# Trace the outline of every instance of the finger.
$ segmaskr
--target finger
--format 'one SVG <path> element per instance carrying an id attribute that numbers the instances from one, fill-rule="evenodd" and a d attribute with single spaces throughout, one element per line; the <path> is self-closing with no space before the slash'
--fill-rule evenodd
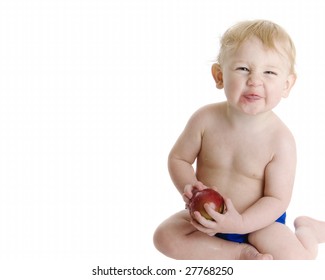
<path id="1" fill-rule="evenodd" d="M 231 200 L 232 199 L 226 198 L 224 200 L 226 208 L 225 206 L 225 212 L 227 211 L 231 211 L 235 209 L 235 208 Z"/>
<path id="2" fill-rule="evenodd" d="M 206 234 L 210 236 L 214 236 L 216 233 L 217 232 L 213 229 L 207 228 L 198 223 L 197 221 L 193 220 L 192 219 L 191 223 L 195 228 L 201 232 Z"/>
<path id="3" fill-rule="evenodd" d="M 194 186 L 195 187 L 199 190 L 202 190 L 207 188 L 202 182 L 198 181 Z"/>
<path id="4" fill-rule="evenodd" d="M 186 195 L 184 192 L 182 196 L 185 203 L 188 204 L 190 199 L 188 198 L 187 193 Z"/>
<path id="5" fill-rule="evenodd" d="M 214 206 L 215 206 L 213 203 L 209 204 L 210 203 L 206 203 L 205 205 L 204 203 L 204 207 L 206 211 L 212 218 L 215 222 L 221 222 L 221 221 L 223 218 L 222 214 L 221 214 L 218 212 L 214 210 Z"/>
<path id="6" fill-rule="evenodd" d="M 192 196 L 192 194 L 193 186 L 189 184 L 187 184 L 186 186 L 185 184 L 183 196 L 185 195 L 189 200 Z"/>
<path id="7" fill-rule="evenodd" d="M 197 229 L 202 232 L 207 233 L 207 232 L 209 229 L 204 226 L 197 221 L 198 220 L 193 219 L 191 222 L 192 225 Z"/>
<path id="8" fill-rule="evenodd" d="M 197 223 L 198 221 L 198 223 L 206 228 L 215 228 L 216 224 L 216 222 L 214 221 L 208 220 L 201 215 L 198 211 L 195 211 L 194 214 L 194 216 L 196 220 Z"/>

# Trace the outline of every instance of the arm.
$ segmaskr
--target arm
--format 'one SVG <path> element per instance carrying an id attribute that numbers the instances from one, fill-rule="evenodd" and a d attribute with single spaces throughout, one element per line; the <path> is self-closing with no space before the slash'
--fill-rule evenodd
<path id="1" fill-rule="evenodd" d="M 271 224 L 285 212 L 290 202 L 294 183 L 296 164 L 296 147 L 294 139 L 291 133 L 286 133 L 286 137 L 283 137 L 276 146 L 276 152 L 271 160 L 265 169 L 265 180 L 264 195 L 253 205 L 245 211 L 242 215 L 244 227 L 246 232 L 251 232 L 265 227 Z"/>
<path id="2" fill-rule="evenodd" d="M 204 123 L 202 114 L 199 110 L 191 117 L 182 133 L 179 137 L 172 149 L 169 155 L 168 160 L 168 167 L 171 178 L 178 191 L 183 194 L 185 185 L 195 185 L 198 183 L 193 166 L 192 166 L 196 158 L 199 153 L 201 148 L 201 144 L 203 133 L 202 123 Z"/>

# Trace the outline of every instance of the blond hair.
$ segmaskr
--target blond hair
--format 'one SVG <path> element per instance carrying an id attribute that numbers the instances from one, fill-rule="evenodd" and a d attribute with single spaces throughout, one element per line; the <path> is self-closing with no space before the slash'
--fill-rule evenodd
<path id="1" fill-rule="evenodd" d="M 230 28 L 225 32 L 220 41 L 220 49 L 218 57 L 218 62 L 221 66 L 223 64 L 226 56 L 230 51 L 236 51 L 241 45 L 245 41 L 249 39 L 254 36 L 261 40 L 264 46 L 271 49 L 281 52 L 278 48 L 281 43 L 281 48 L 284 52 L 288 59 L 290 64 L 290 71 L 295 74 L 295 62 L 296 52 L 294 44 L 292 40 L 286 31 L 280 26 L 270 21 L 264 20 L 255 20 L 253 21 L 246 21 L 240 22 Z"/>

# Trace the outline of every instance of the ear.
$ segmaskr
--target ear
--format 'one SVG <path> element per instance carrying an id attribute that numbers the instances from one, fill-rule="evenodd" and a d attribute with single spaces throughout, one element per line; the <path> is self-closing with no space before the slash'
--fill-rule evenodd
<path id="1" fill-rule="evenodd" d="M 221 65 L 216 63 L 212 65 L 212 69 L 211 69 L 213 77 L 216 83 L 216 87 L 219 89 L 222 89 L 224 85 L 223 84 L 223 75 Z"/>
<path id="2" fill-rule="evenodd" d="M 288 97 L 292 87 L 294 86 L 297 76 L 296 78 L 296 74 L 290 74 L 288 77 L 286 82 L 285 83 L 284 90 L 282 96 L 283 98 L 287 98 Z"/>

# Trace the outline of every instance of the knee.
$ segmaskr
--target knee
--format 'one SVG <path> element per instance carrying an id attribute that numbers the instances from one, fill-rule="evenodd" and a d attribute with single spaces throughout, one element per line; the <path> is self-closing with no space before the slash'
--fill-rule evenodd
<path id="1" fill-rule="evenodd" d="M 297 217 L 294 221 L 294 225 L 295 229 L 296 229 L 300 227 L 309 227 L 310 225 L 310 218 L 309 218 L 305 216 L 301 216 Z"/>
<path id="2" fill-rule="evenodd" d="M 182 249 L 184 249 L 184 241 L 189 233 L 193 232 L 193 226 L 189 224 L 189 220 L 187 211 L 182 211 L 175 214 L 170 217 L 163 222 L 158 227 L 155 231 L 153 237 L 153 242 L 158 251 L 171 258 L 178 259 L 183 259 L 182 253 Z"/>
<path id="3" fill-rule="evenodd" d="M 168 229 L 162 224 L 155 231 L 153 237 L 153 241 L 154 245 L 158 251 L 167 256 L 172 258 L 176 258 L 175 246 L 173 246 L 173 237 Z"/>
<path id="4" fill-rule="evenodd" d="M 155 231 L 153 236 L 153 240 L 154 246 L 155 246 L 157 250 L 162 251 L 163 246 L 164 248 L 165 239 L 166 239 L 164 235 L 164 231 L 160 225 Z"/>

